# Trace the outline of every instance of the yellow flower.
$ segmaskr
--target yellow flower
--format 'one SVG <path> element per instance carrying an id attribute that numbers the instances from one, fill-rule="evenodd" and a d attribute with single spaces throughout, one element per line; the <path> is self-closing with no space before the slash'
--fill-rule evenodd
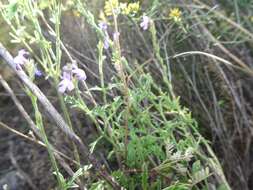
<path id="1" fill-rule="evenodd" d="M 120 7 L 122 14 L 126 15 L 135 14 L 139 11 L 140 7 L 140 6 L 139 2 L 135 2 L 137 3 L 129 3 L 127 6 L 127 3 L 120 3 Z"/>
<path id="2" fill-rule="evenodd" d="M 131 14 L 135 14 L 139 11 L 140 7 L 140 3 L 138 2 L 134 2 L 136 3 L 130 3 L 128 4 L 128 8 Z"/>
<path id="3" fill-rule="evenodd" d="M 106 16 L 110 16 L 114 14 L 112 13 L 117 9 L 119 8 L 119 4 L 118 0 L 108 0 L 105 2 L 104 11 L 104 12 Z"/>
<path id="4" fill-rule="evenodd" d="M 127 15 L 131 14 L 130 13 L 130 10 L 127 5 L 127 3 L 120 3 L 120 7 L 122 14 Z"/>
<path id="5" fill-rule="evenodd" d="M 80 17 L 81 15 L 79 11 L 75 10 L 74 9 L 73 14 L 75 17 Z"/>
<path id="6" fill-rule="evenodd" d="M 182 18 L 181 17 L 182 13 L 178 8 L 174 8 L 172 9 L 171 9 L 169 14 L 169 18 L 174 20 L 176 22 L 180 22 Z"/>

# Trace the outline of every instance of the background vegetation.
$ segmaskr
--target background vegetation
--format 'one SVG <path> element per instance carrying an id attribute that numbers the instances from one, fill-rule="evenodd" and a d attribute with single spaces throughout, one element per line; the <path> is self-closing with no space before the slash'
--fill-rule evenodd
<path id="1" fill-rule="evenodd" d="M 29 79 L 38 86 L 54 106 L 57 112 L 50 112 L 40 96 L 25 84 L 18 71 L 7 66 L 6 61 L 1 62 L 1 102 L 0 129 L 1 143 L 0 185 L 4 188 L 17 189 L 67 189 L 71 188 L 88 189 L 222 189 L 252 189 L 252 95 L 251 91 L 252 85 L 253 2 L 249 0 L 222 0 L 218 1 L 204 0 L 183 1 L 179 0 L 107 1 L 96 0 L 92 1 L 71 0 L 67 1 L 46 0 L 38 1 L 22 0 L 16 1 L 1 1 L 1 18 L 0 41 L 11 53 L 15 57 L 20 49 L 29 50 L 30 57 L 22 70 Z M 71 72 L 72 81 L 75 87 L 71 92 L 59 93 L 59 84 L 62 80 L 63 66 L 77 63 L 79 69 L 83 69 L 87 76 L 86 80 L 78 80 L 78 76 Z M 24 121 L 13 103 L 16 96 L 30 116 Z M 56 116 L 59 112 L 64 119 L 67 129 L 58 124 Z M 141 26 L 143 15 L 148 17 L 147 31 Z M 37 68 L 43 72 L 42 76 L 34 77 Z M 107 23 L 107 29 L 101 27 L 101 23 Z"/>

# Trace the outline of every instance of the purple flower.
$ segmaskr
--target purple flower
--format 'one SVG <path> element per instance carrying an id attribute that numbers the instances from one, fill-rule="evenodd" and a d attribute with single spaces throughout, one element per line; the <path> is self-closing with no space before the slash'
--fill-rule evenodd
<path id="1" fill-rule="evenodd" d="M 143 30 L 147 30 L 149 26 L 150 22 L 150 18 L 149 17 L 144 15 L 142 19 L 142 23 L 141 21 L 140 26 Z"/>
<path id="2" fill-rule="evenodd" d="M 86 80 L 87 77 L 84 71 L 84 70 L 78 68 L 76 64 L 72 64 L 72 72 L 78 80 Z"/>
<path id="3" fill-rule="evenodd" d="M 63 65 L 62 72 L 62 77 L 61 77 L 62 79 L 58 86 L 58 90 L 60 93 L 64 93 L 66 91 L 72 91 L 74 89 L 74 85 L 72 81 L 72 66 L 70 65 L 65 65 L 64 67 Z"/>
<path id="4" fill-rule="evenodd" d="M 58 90 L 60 93 L 64 93 L 66 91 L 72 91 L 74 89 L 74 85 L 72 80 L 74 75 L 78 80 L 86 80 L 87 77 L 85 73 L 82 69 L 78 68 L 77 64 L 75 63 L 72 64 L 69 64 L 64 66 L 62 69 L 62 79 L 58 86 Z"/>
<path id="5" fill-rule="evenodd" d="M 62 78 L 64 79 L 59 83 L 58 87 L 58 91 L 61 93 L 63 93 L 67 90 L 68 91 L 72 91 L 74 89 L 74 85 L 72 81 L 66 78 Z"/>
<path id="6" fill-rule="evenodd" d="M 107 32 L 108 24 L 105 22 L 101 22 L 97 25 L 99 25 L 99 28 L 105 32 Z"/>
<path id="7" fill-rule="evenodd" d="M 43 72 L 36 67 L 35 68 L 35 76 L 40 77 L 43 75 Z"/>
<path id="8" fill-rule="evenodd" d="M 105 22 L 101 22 L 98 24 L 100 29 L 104 32 L 104 48 L 107 49 L 110 47 L 110 43 L 109 43 L 110 41 L 110 37 L 109 37 L 107 29 L 108 29 L 108 24 Z"/>
<path id="9" fill-rule="evenodd" d="M 14 62 L 16 66 L 17 71 L 18 70 L 21 70 L 22 69 L 22 65 L 24 65 L 28 60 L 28 56 L 29 54 L 26 50 L 22 49 L 20 51 L 19 49 L 18 55 L 14 58 Z"/>

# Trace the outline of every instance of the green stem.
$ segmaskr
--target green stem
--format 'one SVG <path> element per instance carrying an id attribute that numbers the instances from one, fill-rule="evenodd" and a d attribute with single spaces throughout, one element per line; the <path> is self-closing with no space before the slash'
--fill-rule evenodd
<path id="1" fill-rule="evenodd" d="M 124 142 L 125 146 L 125 157 L 127 157 L 128 147 L 127 149 L 128 144 L 128 140 L 129 132 L 128 123 L 130 111 L 129 91 L 126 75 L 124 71 L 123 65 L 122 62 L 121 50 L 119 38 L 119 32 L 118 23 L 117 19 L 118 19 L 117 15 L 113 10 L 114 27 L 114 31 L 116 35 L 116 37 L 114 40 L 114 53 L 116 56 L 116 60 L 114 63 L 115 69 L 116 69 L 119 76 L 120 77 L 123 84 L 123 88 L 124 100 L 126 108 L 125 116 L 124 120 L 125 136 Z"/>
<path id="2" fill-rule="evenodd" d="M 62 56 L 61 47 L 61 43 L 60 28 L 61 10 L 61 0 L 59 2 L 55 1 L 54 0 L 54 5 L 56 13 L 54 14 L 58 15 L 56 17 L 55 29 L 56 37 L 56 65 L 55 72 L 56 70 L 55 81 L 57 87 L 58 81 L 57 79 L 60 72 L 61 64 L 61 54 Z M 64 117 L 67 122 L 67 123 L 71 130 L 73 130 L 72 122 L 71 121 L 67 107 L 64 101 L 64 99 L 62 95 L 57 90 L 57 94 L 58 96 L 60 101 L 60 105 L 64 115 Z M 71 142 L 74 150 L 74 156 L 76 161 L 80 164 L 80 159 L 79 155 L 78 150 L 74 142 Z"/>
<path id="3" fill-rule="evenodd" d="M 105 105 L 107 102 L 106 95 L 106 91 L 104 81 L 103 65 L 104 58 L 103 57 L 103 44 L 100 40 L 98 46 L 98 57 L 99 55 L 98 59 L 99 71 L 100 79 L 101 89 L 102 87 L 103 99 Z"/>
<path id="4" fill-rule="evenodd" d="M 45 131 L 41 114 L 38 108 L 37 101 L 37 97 L 35 96 L 30 92 L 28 92 L 29 97 L 30 96 L 35 113 L 35 115 L 36 125 L 37 125 L 39 129 L 44 142 L 47 148 L 49 156 L 50 161 L 54 170 L 56 173 L 56 175 L 59 187 L 61 188 L 59 189 L 64 189 L 64 184 L 62 184 L 62 181 L 61 181 L 59 169 L 54 155 L 52 147 L 48 140 L 47 135 Z"/>
<path id="5" fill-rule="evenodd" d="M 71 121 L 68 111 L 66 104 L 65 104 L 63 96 L 57 91 L 57 95 L 58 95 L 60 101 L 60 105 L 63 112 L 64 117 L 66 121 L 67 122 L 70 129 L 73 130 L 72 122 Z M 75 143 L 71 141 L 72 147 L 73 145 L 74 152 L 74 156 L 76 161 L 80 164 L 80 158 L 77 147 L 76 147 Z"/>

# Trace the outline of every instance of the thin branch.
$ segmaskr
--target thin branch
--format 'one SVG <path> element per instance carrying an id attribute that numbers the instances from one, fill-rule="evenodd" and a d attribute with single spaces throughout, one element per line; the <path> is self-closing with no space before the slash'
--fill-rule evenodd
<path id="1" fill-rule="evenodd" d="M 28 123 L 31 128 L 37 136 L 41 138 L 40 132 L 38 128 L 37 128 L 35 124 L 26 111 L 20 102 L 17 98 L 16 96 L 8 84 L 3 78 L 1 74 L 0 75 L 0 82 L 4 88 L 8 93 L 13 101 L 20 112 L 21 114 L 25 119 Z"/>
<path id="2" fill-rule="evenodd" d="M 0 127 L 1 127 L 21 137 L 32 142 L 34 142 L 34 143 L 39 145 L 45 148 L 46 148 L 46 145 L 41 141 L 34 138 L 32 138 L 12 128 L 0 121 Z M 53 151 L 55 155 L 59 154 L 58 156 L 60 159 L 60 156 L 71 162 L 76 165 L 80 166 L 76 161 L 59 151 L 54 148 L 53 147 Z"/>

